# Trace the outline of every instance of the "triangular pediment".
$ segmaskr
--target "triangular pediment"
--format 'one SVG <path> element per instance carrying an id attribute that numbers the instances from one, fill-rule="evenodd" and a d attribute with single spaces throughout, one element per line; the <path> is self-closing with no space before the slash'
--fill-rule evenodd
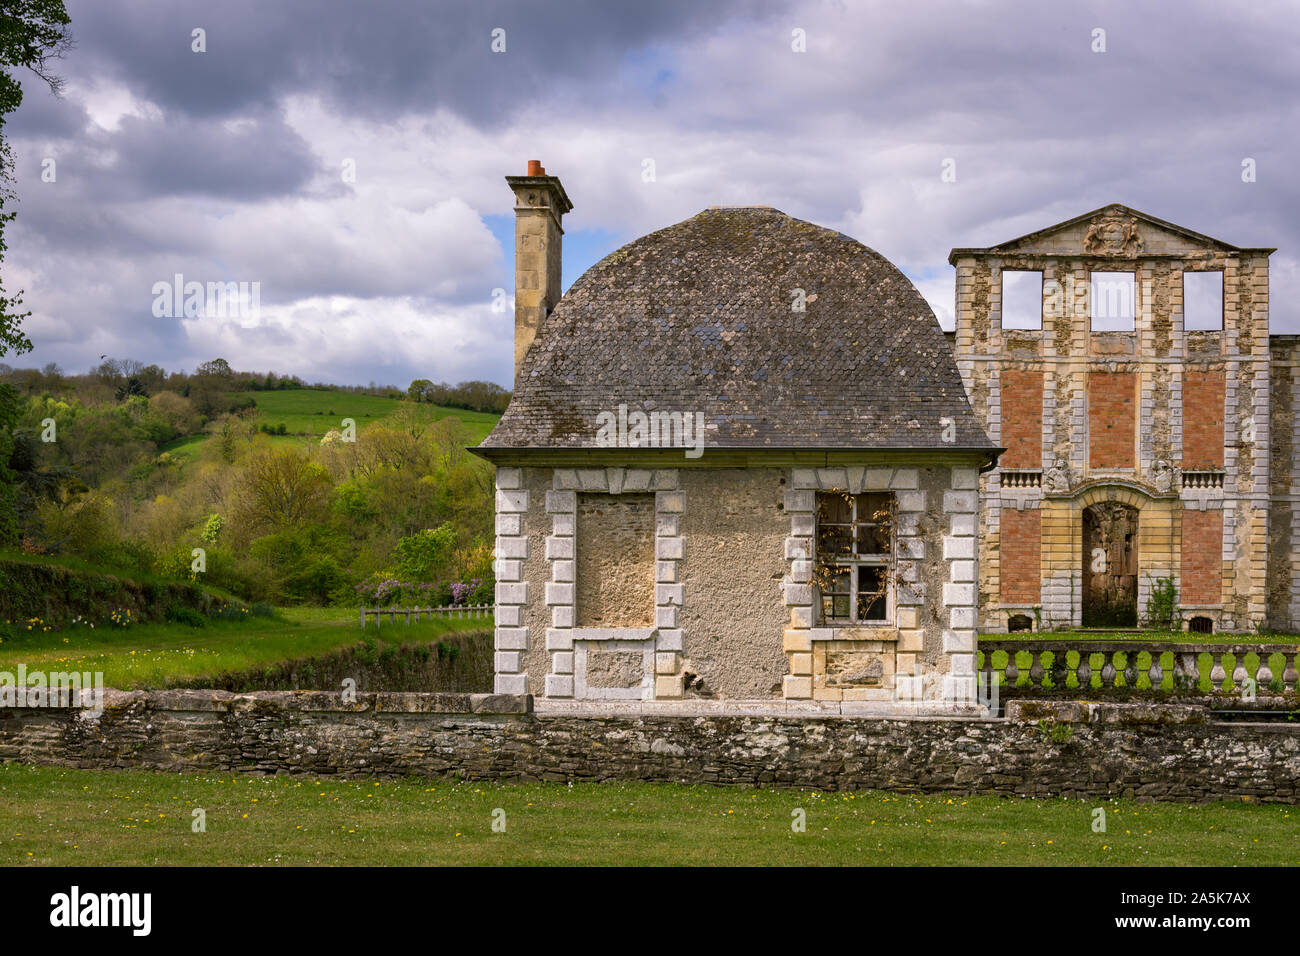
<path id="1" fill-rule="evenodd" d="M 1062 222 L 983 250 L 968 250 L 992 254 L 1089 255 L 1122 258 L 1134 258 L 1145 255 L 1192 255 L 1208 251 L 1239 252 L 1239 247 L 1157 218 L 1116 202 Z"/>

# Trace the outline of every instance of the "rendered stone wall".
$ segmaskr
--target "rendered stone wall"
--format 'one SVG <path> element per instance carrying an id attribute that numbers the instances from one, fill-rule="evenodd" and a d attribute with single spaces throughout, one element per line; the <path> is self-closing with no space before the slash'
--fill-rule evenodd
<path id="1" fill-rule="evenodd" d="M 911 698 L 974 700 L 977 469 L 972 466 L 882 467 L 865 465 L 840 467 L 498 468 L 496 690 L 561 700 L 653 700 L 674 699 L 892 701 L 900 688 Z M 816 494 L 821 490 L 893 492 L 898 508 L 894 616 L 882 626 L 825 627 L 817 620 L 812 570 Z M 882 679 L 842 688 L 838 676 L 879 667 Z"/>
<path id="2" fill-rule="evenodd" d="M 790 787 L 1085 797 L 1119 796 L 1186 801 L 1242 798 L 1292 804 L 1300 802 L 1300 728 L 1292 724 L 1215 724 L 1201 708 L 1169 705 L 1012 701 L 1008 719 L 894 718 L 715 714 L 707 711 L 619 716 L 538 715 L 529 712 L 529 699 L 499 695 L 359 694 L 355 704 L 342 706 L 336 693 L 270 692 L 244 695 L 200 691 L 110 692 L 103 715 L 91 720 L 70 709 L 0 709 L 0 760 L 91 768 L 150 768 L 167 771 L 440 776 L 501 780 L 632 780 Z M 1045 733 L 1040 724 L 1067 732 Z"/>
<path id="3" fill-rule="evenodd" d="M 650 494 L 579 493 L 576 517 L 574 581 L 576 587 L 575 625 L 581 627 L 645 627 L 654 625 L 654 542 L 655 516 L 654 497 Z"/>
<path id="4" fill-rule="evenodd" d="M 781 698 L 783 678 L 789 673 L 781 639 L 788 616 L 782 583 L 788 572 L 785 549 L 790 520 L 783 507 L 789 472 L 785 469 L 682 471 L 681 484 L 688 505 L 680 523 L 688 554 L 680 566 L 686 596 L 680 614 L 687 679 L 684 689 L 685 696 L 742 699 Z"/>

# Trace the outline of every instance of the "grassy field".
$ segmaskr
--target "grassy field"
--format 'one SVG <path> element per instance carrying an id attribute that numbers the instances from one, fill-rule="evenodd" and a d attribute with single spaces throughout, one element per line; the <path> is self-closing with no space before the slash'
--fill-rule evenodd
<path id="1" fill-rule="evenodd" d="M 365 426 L 388 419 L 406 403 L 396 399 L 321 389 L 287 389 L 251 393 L 257 404 L 256 424 L 271 427 L 285 424 L 287 435 L 269 437 L 274 444 L 298 445 L 317 442 L 332 428 L 339 428 L 343 418 L 353 418 L 359 431 Z M 492 414 L 425 404 L 417 406 L 421 414 L 434 421 L 455 416 L 468 429 L 470 443 L 476 444 L 486 437 L 500 416 Z M 159 453 L 165 452 L 184 463 L 194 460 L 210 436 L 203 434 L 184 437 L 159 446 Z"/>
<path id="2" fill-rule="evenodd" d="M 147 771 L 89 771 L 10 764 L 0 767 L 0 865 L 429 865 L 454 864 L 837 865 L 1296 865 L 1300 860 L 1295 808 L 1227 803 L 1199 806 L 1108 801 L 1047 800 L 763 790 L 660 784 L 496 784 L 410 779 L 395 781 L 167 774 Z M 1094 807 L 1106 810 L 1106 833 L 1092 830 Z M 206 832 L 192 832 L 195 808 L 205 812 Z M 806 832 L 792 832 L 792 813 L 806 813 Z M 493 832 L 493 819 L 505 821 L 505 832 Z"/>
<path id="3" fill-rule="evenodd" d="M 338 428 L 343 418 L 354 418 L 358 429 L 391 416 L 405 403 L 399 400 L 370 395 L 312 389 L 288 389 L 252 393 L 256 400 L 258 410 L 257 423 L 273 426 L 283 423 L 290 434 L 321 437 L 331 428 Z M 476 443 L 488 434 L 499 415 L 428 405 L 419 405 L 419 410 L 434 420 L 455 416 L 470 430 Z"/>
<path id="4" fill-rule="evenodd" d="M 359 643 L 363 634 L 354 611 L 345 608 L 299 608 L 278 609 L 275 617 L 254 617 L 233 621 L 211 620 L 202 629 L 174 623 L 138 624 L 128 628 L 80 627 L 60 631 L 34 632 L 0 644 L 0 670 L 13 672 L 21 662 L 31 671 L 103 671 L 105 686 L 126 689 L 164 687 L 183 679 L 249 669 L 320 654 Z M 429 642 L 450 631 L 476 630 L 491 626 L 490 619 L 423 620 L 417 623 L 367 628 L 365 634 L 380 634 L 385 642 L 395 644 Z"/>

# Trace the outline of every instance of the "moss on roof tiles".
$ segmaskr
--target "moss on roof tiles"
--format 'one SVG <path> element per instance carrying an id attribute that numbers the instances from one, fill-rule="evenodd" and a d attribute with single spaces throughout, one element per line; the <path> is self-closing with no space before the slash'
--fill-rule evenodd
<path id="1" fill-rule="evenodd" d="M 972 413 L 948 344 L 928 304 L 896 266 L 854 239 L 772 209 L 750 207 L 712 209 L 636 240 L 599 261 L 575 283 L 546 320 L 526 359 L 510 406 L 481 448 L 596 448 L 597 416 L 626 404 L 630 410 L 702 413 L 706 423 L 706 447 L 834 449 L 993 447 Z M 955 440 L 944 443 L 941 419 L 952 418 Z M 796 288 L 806 292 L 805 312 L 792 311 Z"/>

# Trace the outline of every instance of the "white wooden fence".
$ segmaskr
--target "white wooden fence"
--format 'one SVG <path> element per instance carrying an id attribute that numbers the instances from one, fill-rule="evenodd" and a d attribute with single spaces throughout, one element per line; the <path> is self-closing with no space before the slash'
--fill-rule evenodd
<path id="1" fill-rule="evenodd" d="M 415 607 L 411 608 L 360 608 L 360 625 L 364 629 L 368 615 L 373 615 L 376 627 L 380 627 L 381 615 L 388 615 L 392 625 L 399 616 L 404 616 L 405 622 L 409 625 L 413 618 L 418 622 L 421 616 L 451 618 L 491 618 L 495 607 L 489 603 L 479 605 L 459 605 L 424 608 Z"/>

